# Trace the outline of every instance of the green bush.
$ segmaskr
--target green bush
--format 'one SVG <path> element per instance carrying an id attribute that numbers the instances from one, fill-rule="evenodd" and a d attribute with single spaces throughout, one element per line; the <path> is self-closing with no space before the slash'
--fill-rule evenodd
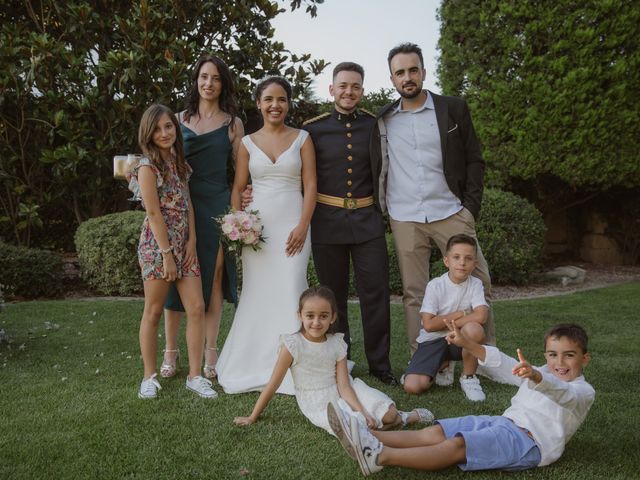
<path id="1" fill-rule="evenodd" d="M 75 243 L 83 279 L 94 289 L 100 293 L 110 295 L 114 294 L 125 295 L 142 291 L 142 285 L 141 275 L 137 257 L 137 249 L 141 228 L 146 213 L 139 211 L 127 211 L 90 219 L 80 224 L 75 235 Z"/>
<path id="2" fill-rule="evenodd" d="M 524 284 L 530 282 L 531 276 L 542 268 L 542 254 L 544 242 L 545 227 L 542 215 L 535 207 L 525 199 L 511 193 L 495 189 L 486 189 L 484 193 L 480 215 L 476 225 L 477 234 L 484 255 L 488 263 L 493 284 Z"/>
<path id="3" fill-rule="evenodd" d="M 60 295 L 63 289 L 62 284 L 62 278 L 63 266 L 61 257 L 53 252 L 25 247 L 18 247 L 0 242 L 0 287 L 7 297 L 18 297 L 28 299 L 43 297 L 54 297 Z"/>

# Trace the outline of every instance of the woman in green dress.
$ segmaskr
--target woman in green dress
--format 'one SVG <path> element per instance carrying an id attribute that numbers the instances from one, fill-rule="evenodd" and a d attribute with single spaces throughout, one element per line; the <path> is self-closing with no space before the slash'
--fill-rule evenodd
<path id="1" fill-rule="evenodd" d="M 204 359 L 204 376 L 210 379 L 216 376 L 215 366 L 217 362 L 217 340 L 224 299 L 236 303 L 236 271 L 234 258 L 223 250 L 219 240 L 219 230 L 213 218 L 225 212 L 229 206 L 230 196 L 228 172 L 233 171 L 233 164 L 244 131 L 234 96 L 233 81 L 228 66 L 219 58 L 212 55 L 205 55 L 198 60 L 194 69 L 192 86 L 187 99 L 187 109 L 179 114 L 186 158 L 193 171 L 189 185 L 195 216 L 196 240 L 186 247 L 195 249 L 201 266 L 203 294 L 205 305 L 205 329 L 206 339 Z M 165 378 L 175 376 L 178 354 L 177 339 L 183 307 L 176 289 L 172 287 L 165 303 L 165 329 L 166 345 L 160 374 Z"/>

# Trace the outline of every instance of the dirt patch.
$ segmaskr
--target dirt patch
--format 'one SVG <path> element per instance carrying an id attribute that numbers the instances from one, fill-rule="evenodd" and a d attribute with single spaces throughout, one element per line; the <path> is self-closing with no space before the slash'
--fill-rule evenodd
<path id="1" fill-rule="evenodd" d="M 571 284 L 564 286 L 560 282 L 539 281 L 525 286 L 497 285 L 492 285 L 492 296 L 495 301 L 553 296 L 566 294 L 623 283 L 634 282 L 640 282 L 640 266 L 617 266 L 597 265 L 586 263 L 576 263 L 571 264 L 587 271 L 583 282 L 579 284 Z M 402 296 L 392 296 L 392 303 L 402 303 Z"/>

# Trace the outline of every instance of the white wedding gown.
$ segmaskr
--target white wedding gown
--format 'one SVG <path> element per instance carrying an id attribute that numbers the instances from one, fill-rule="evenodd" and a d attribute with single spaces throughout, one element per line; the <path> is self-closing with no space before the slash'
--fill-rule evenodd
<path id="1" fill-rule="evenodd" d="M 247 135 L 242 140 L 250 155 L 249 168 L 253 184 L 253 201 L 248 210 L 257 210 L 264 226 L 263 234 L 266 240 L 258 252 L 246 247 L 242 251 L 242 290 L 234 319 L 217 364 L 218 380 L 226 393 L 238 393 L 262 390 L 270 378 L 278 355 L 279 335 L 295 333 L 300 327 L 297 311 L 300 294 L 307 288 L 306 272 L 310 253 L 310 238 L 308 234 L 302 252 L 292 257 L 287 257 L 285 251 L 287 238 L 300 220 L 303 205 L 300 150 L 309 133 L 301 129 L 296 141 L 273 162 Z M 277 392 L 291 395 L 295 393 L 291 375 L 289 371 Z"/>

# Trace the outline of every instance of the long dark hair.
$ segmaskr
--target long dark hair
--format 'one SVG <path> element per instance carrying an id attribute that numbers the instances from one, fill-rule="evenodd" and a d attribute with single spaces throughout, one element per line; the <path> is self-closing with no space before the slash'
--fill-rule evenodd
<path id="1" fill-rule="evenodd" d="M 161 173 L 164 180 L 167 180 L 168 171 L 165 163 L 160 155 L 160 151 L 153 141 L 154 132 L 161 117 L 166 113 L 174 125 L 176 133 L 176 139 L 173 146 L 175 154 L 175 163 L 177 174 L 182 181 L 186 181 L 188 168 L 184 154 L 183 143 L 183 139 L 178 120 L 171 109 L 161 104 L 152 104 L 143 114 L 140 123 L 138 134 L 138 143 L 143 153 Z"/>
<path id="2" fill-rule="evenodd" d="M 210 62 L 216 66 L 222 83 L 222 88 L 219 100 L 219 106 L 221 110 L 230 115 L 231 119 L 230 127 L 232 130 L 235 126 L 235 118 L 239 117 L 239 111 L 235 97 L 235 89 L 233 79 L 230 70 L 224 61 L 220 58 L 211 54 L 205 54 L 198 59 L 194 68 L 192 75 L 192 84 L 188 94 L 184 116 L 184 120 L 187 121 L 193 116 L 199 115 L 199 107 L 200 95 L 198 91 L 198 78 L 202 67 L 205 63 Z"/>
<path id="3" fill-rule="evenodd" d="M 308 287 L 300 296 L 298 308 L 298 314 L 300 315 L 307 299 L 314 297 L 322 298 L 328 302 L 330 306 L 332 316 L 338 314 L 338 310 L 336 298 L 334 292 L 329 287 L 322 285 Z M 337 329 L 337 316 L 336 320 L 331 324 L 326 333 L 334 333 Z M 304 325 L 301 325 L 299 332 L 304 332 Z"/>

